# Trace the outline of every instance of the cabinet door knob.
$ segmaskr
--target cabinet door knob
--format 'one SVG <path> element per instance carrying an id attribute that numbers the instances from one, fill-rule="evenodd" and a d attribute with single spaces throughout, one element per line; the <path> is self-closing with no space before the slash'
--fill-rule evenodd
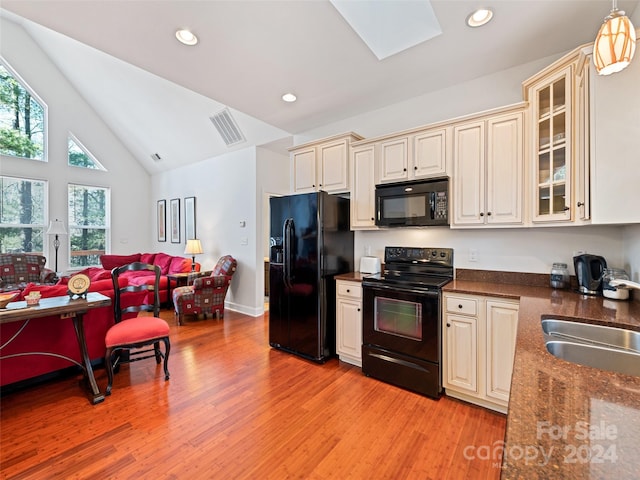
<path id="1" fill-rule="evenodd" d="M 464 308 L 463 307 L 462 304 L 459 304 L 458 307 L 460 309 Z"/>
<path id="2" fill-rule="evenodd" d="M 348 292 L 346 293 L 350 293 L 350 289 L 345 290 Z"/>
<path id="3" fill-rule="evenodd" d="M 359 312 L 362 310 L 359 308 L 356 310 Z"/>
<path id="4" fill-rule="evenodd" d="M 375 221 L 374 217 L 371 217 L 371 221 Z"/>
<path id="5" fill-rule="evenodd" d="M 414 166 L 414 170 L 417 170 L 419 168 L 416 166 Z"/>
<path id="6" fill-rule="evenodd" d="M 448 323 L 445 325 L 448 327 L 452 326 Z"/>
<path id="7" fill-rule="evenodd" d="M 479 216 L 480 214 L 480 217 L 482 217 L 484 216 L 484 212 L 480 212 Z"/>
<path id="8" fill-rule="evenodd" d="M 319 184 L 319 187 L 322 187 L 322 184 Z"/>
<path id="9" fill-rule="evenodd" d="M 578 207 L 580 207 L 584 205 L 584 203 L 579 201 L 577 204 Z"/>
<path id="10" fill-rule="evenodd" d="M 491 212 L 488 212 L 487 215 L 490 216 L 491 216 Z"/>
<path id="11" fill-rule="evenodd" d="M 563 211 L 567 211 L 571 209 L 570 208 L 569 206 L 565 206 L 563 209 Z"/>
<path id="12" fill-rule="evenodd" d="M 406 172 L 408 170 L 406 168 L 402 168 L 404 169 L 402 170 Z"/>

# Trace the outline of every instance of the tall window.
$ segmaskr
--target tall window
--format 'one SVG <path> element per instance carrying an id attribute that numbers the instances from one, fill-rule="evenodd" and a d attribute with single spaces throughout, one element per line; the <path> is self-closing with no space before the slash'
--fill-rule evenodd
<path id="1" fill-rule="evenodd" d="M 0 62 L 0 154 L 39 160 L 43 160 L 45 156 L 45 128 L 46 120 L 45 109 L 42 102 L 38 101 L 33 92 L 27 89 L 24 84 L 4 63 Z"/>
<path id="2" fill-rule="evenodd" d="M 109 189 L 97 187 L 69 184 L 68 190 L 69 239 L 70 243 L 70 268 L 100 265 L 99 256 L 106 252 L 109 235 L 110 217 L 110 204 Z"/>
<path id="3" fill-rule="evenodd" d="M 43 241 L 45 229 L 45 213 L 47 206 L 47 185 L 45 181 L 0 176 L 0 253 L 43 253 Z"/>

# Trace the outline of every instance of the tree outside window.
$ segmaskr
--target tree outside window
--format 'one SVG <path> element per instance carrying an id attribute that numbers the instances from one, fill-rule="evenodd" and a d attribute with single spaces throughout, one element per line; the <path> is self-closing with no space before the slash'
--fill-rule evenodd
<path id="1" fill-rule="evenodd" d="M 105 171 L 106 169 L 102 165 L 82 144 L 74 135 L 70 133 L 68 139 L 68 165 L 71 166 Z"/>
<path id="2" fill-rule="evenodd" d="M 0 61 L 0 154 L 39 160 L 44 160 L 45 110 L 43 106 L 23 84 L 4 64 Z"/>
<path id="3" fill-rule="evenodd" d="M 69 239 L 70 243 L 70 267 L 74 268 L 100 265 L 100 255 L 106 253 L 109 229 L 110 193 L 109 189 L 105 188 L 69 184 L 68 190 Z"/>
<path id="4" fill-rule="evenodd" d="M 43 243 L 45 227 L 45 217 L 47 194 L 47 185 L 45 181 L 0 176 L 0 253 L 32 253 L 43 254 Z"/>

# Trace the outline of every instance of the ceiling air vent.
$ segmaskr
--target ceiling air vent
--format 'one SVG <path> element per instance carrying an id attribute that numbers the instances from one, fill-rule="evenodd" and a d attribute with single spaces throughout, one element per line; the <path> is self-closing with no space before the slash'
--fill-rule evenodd
<path id="1" fill-rule="evenodd" d="M 246 141 L 243 135 L 228 109 L 224 109 L 210 118 L 216 128 L 227 146 L 231 146 Z"/>

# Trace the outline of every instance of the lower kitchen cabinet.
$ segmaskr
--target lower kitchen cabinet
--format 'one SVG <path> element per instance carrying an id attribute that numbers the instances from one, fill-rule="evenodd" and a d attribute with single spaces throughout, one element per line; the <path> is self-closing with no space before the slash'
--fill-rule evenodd
<path id="1" fill-rule="evenodd" d="M 443 385 L 447 395 L 505 413 L 507 409 L 515 348 L 519 303 L 515 301 L 488 297 L 444 292 L 443 337 Z"/>
<path id="2" fill-rule="evenodd" d="M 340 280 L 336 280 L 336 352 L 340 360 L 361 367 L 362 365 L 362 287 L 360 282 L 356 282 Z"/>

